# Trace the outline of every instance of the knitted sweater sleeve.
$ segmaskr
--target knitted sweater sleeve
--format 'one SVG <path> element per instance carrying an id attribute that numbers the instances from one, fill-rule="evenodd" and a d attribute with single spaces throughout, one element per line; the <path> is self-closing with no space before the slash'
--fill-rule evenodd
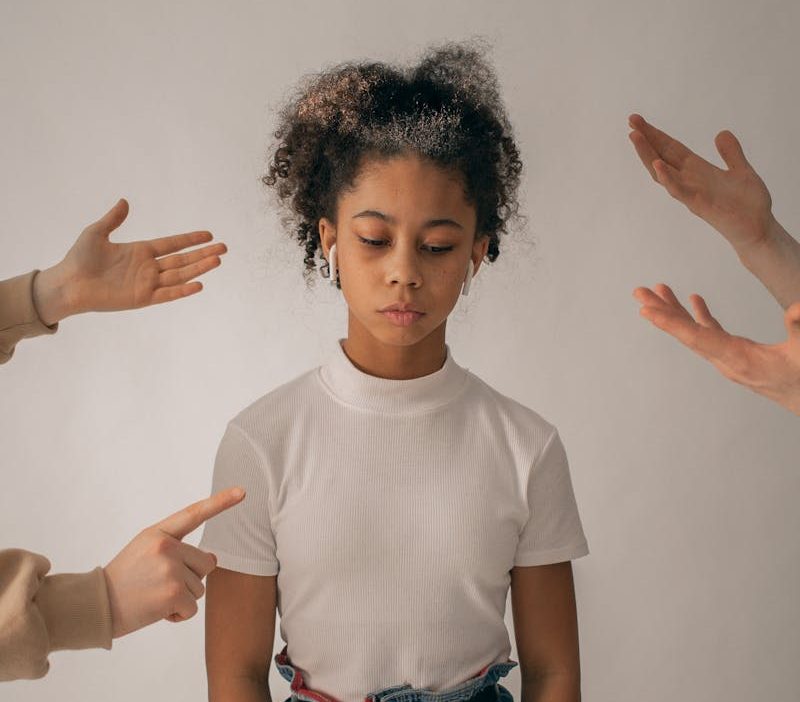
<path id="1" fill-rule="evenodd" d="M 104 573 L 100 567 L 86 573 L 47 575 L 52 564 L 43 556 L 19 549 L 0 550 L 0 681 L 41 678 L 49 671 L 48 655 L 51 651 L 67 649 L 101 648 L 110 649 L 112 645 L 112 628 L 110 607 Z"/>
<path id="2" fill-rule="evenodd" d="M 4 363 L 11 359 L 16 345 L 21 339 L 46 334 L 54 334 L 58 328 L 58 323 L 51 326 L 45 325 L 40 318 L 33 301 L 33 282 L 38 270 L 34 270 L 28 273 L 6 280 L 0 281 L 0 364 Z"/>

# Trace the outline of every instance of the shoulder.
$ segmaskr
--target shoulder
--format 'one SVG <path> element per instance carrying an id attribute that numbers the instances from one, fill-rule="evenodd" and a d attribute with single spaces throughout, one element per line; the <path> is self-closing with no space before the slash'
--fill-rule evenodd
<path id="1" fill-rule="evenodd" d="M 469 372 L 472 381 L 468 394 L 473 407 L 495 423 L 497 428 L 503 431 L 509 441 L 528 445 L 537 452 L 541 451 L 557 432 L 556 427 L 540 413 L 516 399 L 502 393 L 473 373 Z"/>
<path id="2" fill-rule="evenodd" d="M 265 435 L 283 431 L 300 420 L 305 412 L 318 404 L 322 395 L 317 377 L 320 367 L 315 367 L 276 387 L 249 404 L 232 418 L 229 423 L 254 439 Z"/>

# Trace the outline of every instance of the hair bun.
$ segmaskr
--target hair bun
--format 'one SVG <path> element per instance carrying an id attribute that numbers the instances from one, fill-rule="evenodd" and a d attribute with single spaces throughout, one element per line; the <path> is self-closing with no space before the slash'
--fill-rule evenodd
<path id="1" fill-rule="evenodd" d="M 498 105 L 502 104 L 497 76 L 492 66 L 486 59 L 491 50 L 491 45 L 480 37 L 460 42 L 449 42 L 435 46 L 426 51 L 424 56 L 418 66 L 412 70 L 410 77 L 411 81 L 428 81 L 451 88 L 458 98 L 473 105 L 495 110 Z"/>

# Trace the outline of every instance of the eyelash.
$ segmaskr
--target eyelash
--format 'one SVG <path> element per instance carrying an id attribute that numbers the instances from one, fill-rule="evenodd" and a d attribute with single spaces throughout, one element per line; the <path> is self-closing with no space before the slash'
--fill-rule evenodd
<path id="1" fill-rule="evenodd" d="M 454 247 L 450 246 L 451 247 L 427 247 L 433 255 L 441 255 L 448 252 L 453 250 Z M 358 237 L 361 242 L 368 246 L 372 246 L 376 248 L 385 243 L 387 243 L 382 240 L 377 240 L 367 239 L 362 237 Z"/>

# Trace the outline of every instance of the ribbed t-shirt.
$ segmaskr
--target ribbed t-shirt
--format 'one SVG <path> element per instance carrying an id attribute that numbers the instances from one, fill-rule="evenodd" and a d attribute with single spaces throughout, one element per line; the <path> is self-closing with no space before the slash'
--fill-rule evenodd
<path id="1" fill-rule="evenodd" d="M 589 553 L 576 504 L 565 451 L 556 429 L 536 412 L 498 392 L 454 360 L 448 345 L 444 365 L 432 374 L 408 380 L 383 379 L 360 371 L 348 358 L 339 339 L 328 362 L 280 386 L 251 404 L 229 422 L 218 449 L 214 468 L 213 492 L 238 484 L 247 490 L 246 500 L 206 523 L 200 547 L 216 554 L 220 568 L 262 576 L 277 575 L 279 627 L 291 662 L 302 671 L 306 687 L 348 702 L 361 702 L 371 692 L 402 683 L 435 691 L 457 686 L 491 663 L 507 661 L 512 650 L 504 618 L 511 568 L 567 561 Z"/>

